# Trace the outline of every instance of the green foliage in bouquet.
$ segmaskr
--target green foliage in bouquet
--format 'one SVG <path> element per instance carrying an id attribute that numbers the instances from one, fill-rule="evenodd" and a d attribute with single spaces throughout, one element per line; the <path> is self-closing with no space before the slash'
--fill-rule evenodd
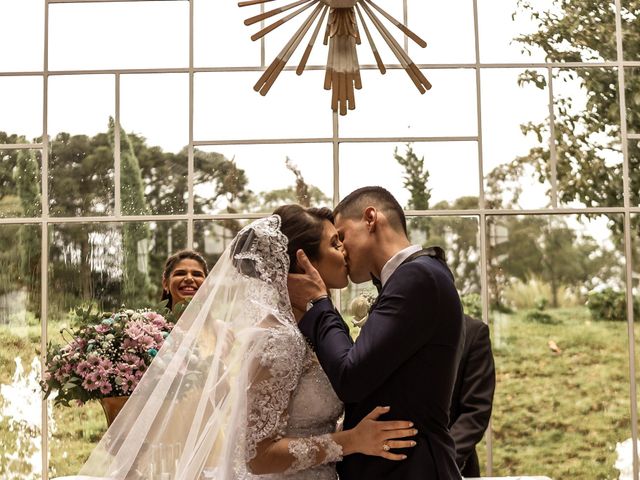
<path id="1" fill-rule="evenodd" d="M 175 324 L 173 314 L 163 307 L 152 310 L 135 310 L 125 309 L 112 313 L 94 313 L 92 307 L 77 309 L 72 316 L 71 327 L 60 330 L 65 343 L 61 345 L 49 342 L 46 354 L 46 367 L 44 379 L 41 383 L 45 398 L 56 392 L 54 403 L 68 406 L 71 400 L 81 404 L 90 400 L 114 396 L 128 396 L 134 390 L 142 376 L 162 346 Z"/>

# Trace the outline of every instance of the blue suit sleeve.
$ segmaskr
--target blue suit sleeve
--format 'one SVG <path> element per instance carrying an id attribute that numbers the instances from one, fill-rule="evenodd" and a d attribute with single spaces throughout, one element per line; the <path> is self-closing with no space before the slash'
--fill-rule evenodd
<path id="1" fill-rule="evenodd" d="M 355 343 L 351 339 L 347 326 L 328 300 L 319 302 L 304 316 L 299 325 L 301 331 L 310 341 L 315 348 L 319 360 L 338 396 L 346 403 L 358 402 L 365 398 L 387 380 L 389 376 L 431 339 L 442 321 L 440 306 L 442 302 L 458 302 L 453 305 L 460 309 L 458 296 L 452 281 L 433 269 L 427 268 L 424 263 L 413 261 L 399 267 L 394 276 L 401 275 L 402 282 L 397 278 L 386 286 Z"/>

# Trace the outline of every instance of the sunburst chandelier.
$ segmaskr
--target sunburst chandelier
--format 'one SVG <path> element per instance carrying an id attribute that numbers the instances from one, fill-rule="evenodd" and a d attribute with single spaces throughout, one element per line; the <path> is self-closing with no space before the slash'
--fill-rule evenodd
<path id="1" fill-rule="evenodd" d="M 253 41 L 258 40 L 290 20 L 314 7 L 305 20 L 256 83 L 254 89 L 262 95 L 266 95 L 308 32 L 314 27 L 308 43 L 296 71 L 299 76 L 303 73 L 310 55 L 328 12 L 323 44 L 329 47 L 325 72 L 324 89 L 332 91 L 331 107 L 333 111 L 344 115 L 356 106 L 354 89 L 362 89 L 362 84 L 356 46 L 361 44 L 361 30 L 364 34 L 371 48 L 379 71 L 385 75 L 386 69 L 372 37 L 370 28 L 365 19 L 375 28 L 394 54 L 422 95 L 432 87 L 426 78 L 375 13 L 376 11 L 422 48 L 426 47 L 427 43 L 371 0 L 297 0 L 246 19 L 244 23 L 248 26 L 261 22 L 289 11 L 294 10 L 266 26 L 250 37 Z M 238 3 L 240 7 L 269 3 L 279 0 L 245 0 Z"/>

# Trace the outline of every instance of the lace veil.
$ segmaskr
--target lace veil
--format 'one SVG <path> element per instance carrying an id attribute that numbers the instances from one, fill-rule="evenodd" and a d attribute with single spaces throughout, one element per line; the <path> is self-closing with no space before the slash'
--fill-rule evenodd
<path id="1" fill-rule="evenodd" d="M 300 377 L 306 346 L 292 315 L 286 285 L 289 262 L 286 251 L 287 239 L 280 230 L 280 217 L 274 215 L 254 222 L 242 229 L 221 257 L 186 309 L 162 348 L 122 410 L 84 465 L 78 478 L 91 478 L 165 480 L 196 480 L 208 478 L 219 480 L 252 478 L 245 465 L 255 456 L 257 443 L 266 438 L 281 436 L 287 423 L 286 407 Z"/>

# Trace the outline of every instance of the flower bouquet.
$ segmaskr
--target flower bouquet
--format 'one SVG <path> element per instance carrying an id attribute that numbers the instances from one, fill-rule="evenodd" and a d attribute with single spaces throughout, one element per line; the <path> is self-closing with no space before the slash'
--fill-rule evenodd
<path id="1" fill-rule="evenodd" d="M 376 301 L 377 297 L 377 293 L 372 292 L 374 291 L 365 290 L 358 296 L 353 299 L 349 307 L 349 310 L 353 317 L 352 322 L 355 327 L 361 328 L 366 322 L 372 306 Z"/>
<path id="2" fill-rule="evenodd" d="M 135 310 L 123 309 L 115 313 L 92 314 L 90 309 L 76 309 L 76 327 L 62 329 L 61 333 L 66 343 L 60 346 L 49 342 L 46 354 L 46 370 L 41 385 L 47 399 L 53 391 L 58 392 L 53 403 L 68 406 L 71 400 L 81 405 L 89 400 L 130 395 L 173 328 L 174 324 L 168 311 L 162 314 L 149 310 Z"/>

